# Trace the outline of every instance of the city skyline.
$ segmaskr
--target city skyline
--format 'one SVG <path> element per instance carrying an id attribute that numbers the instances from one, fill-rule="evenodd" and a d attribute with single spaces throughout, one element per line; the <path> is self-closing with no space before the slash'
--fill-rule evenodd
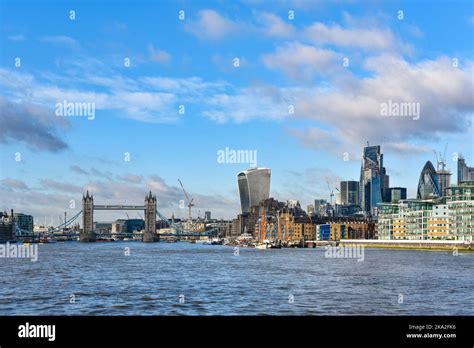
<path id="1" fill-rule="evenodd" d="M 325 4 L 291 1 L 278 3 L 271 11 L 250 0 L 228 5 L 216 2 L 149 4 L 132 8 L 117 6 L 106 8 L 87 1 L 60 4 L 30 2 L 26 9 L 19 3 L 4 1 L 1 5 L 4 14 L 2 30 L 0 77 L 1 134 L 0 187 L 1 209 L 33 214 L 41 223 L 45 216 L 56 218 L 75 200 L 75 211 L 80 210 L 82 194 L 88 189 L 99 204 L 116 203 L 142 204 L 144 194 L 151 190 L 157 195 L 158 209 L 167 216 L 186 217 L 187 209 L 180 208 L 180 201 L 185 199 L 178 183 L 179 178 L 195 200 L 194 216 L 211 210 L 214 217 L 231 219 L 241 210 L 235 175 L 253 165 L 272 169 L 271 196 L 279 200 L 298 199 L 303 207 L 319 198 L 330 200 L 325 177 L 337 188 L 340 181 L 359 180 L 362 151 L 367 142 L 381 146 L 391 187 L 407 187 L 407 198 L 415 198 L 419 174 L 427 161 L 435 162 L 434 150 L 440 151 L 448 142 L 447 167 L 456 183 L 457 154 L 463 154 L 468 166 L 474 166 L 473 111 L 472 17 L 467 16 L 470 4 L 458 2 L 446 9 L 442 4 L 432 3 L 429 21 L 423 7 L 407 2 L 382 3 L 374 16 L 369 4 Z M 381 105 L 393 106 L 393 102 L 419 102 L 419 117 L 389 117 L 381 112 Z M 218 156 L 221 151 L 250 151 L 241 164 L 227 156 L 222 162 Z M 92 103 L 79 117 L 77 103 Z M 65 113 L 68 103 L 75 103 L 71 118 Z M 100 220 L 125 217 L 115 213 L 110 218 L 104 213 Z M 40 5 L 44 15 L 36 16 Z M 439 22 L 451 24 L 439 29 Z"/>

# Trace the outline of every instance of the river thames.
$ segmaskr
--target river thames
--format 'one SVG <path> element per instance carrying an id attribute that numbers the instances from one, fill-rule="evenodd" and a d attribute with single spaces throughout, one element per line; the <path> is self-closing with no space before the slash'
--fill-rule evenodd
<path id="1" fill-rule="evenodd" d="M 365 249 L 363 262 L 353 258 L 326 258 L 324 248 L 259 250 L 251 248 L 240 248 L 236 254 L 234 247 L 193 244 L 183 242 L 171 243 L 114 242 L 108 243 L 88 243 L 67 242 L 38 245 L 38 262 L 32 262 L 27 259 L 0 259 L 0 315 L 474 315 L 474 253 L 461 252 L 456 257 L 452 252 L 435 251 Z"/>

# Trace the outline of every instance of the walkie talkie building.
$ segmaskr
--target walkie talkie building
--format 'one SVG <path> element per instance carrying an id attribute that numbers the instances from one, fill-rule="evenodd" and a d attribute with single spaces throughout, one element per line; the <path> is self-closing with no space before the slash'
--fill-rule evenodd
<path id="1" fill-rule="evenodd" d="M 269 198 L 271 177 L 271 170 L 268 168 L 255 168 L 247 170 L 238 173 L 237 176 L 242 213 L 246 213 L 250 212 L 250 207 L 257 205 L 263 200 Z"/>

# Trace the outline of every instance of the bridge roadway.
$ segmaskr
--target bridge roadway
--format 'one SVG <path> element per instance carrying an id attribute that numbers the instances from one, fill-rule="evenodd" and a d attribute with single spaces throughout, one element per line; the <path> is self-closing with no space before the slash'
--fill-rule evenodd
<path id="1" fill-rule="evenodd" d="M 93 209 L 96 210 L 145 210 L 145 206 L 143 205 L 93 205 Z"/>

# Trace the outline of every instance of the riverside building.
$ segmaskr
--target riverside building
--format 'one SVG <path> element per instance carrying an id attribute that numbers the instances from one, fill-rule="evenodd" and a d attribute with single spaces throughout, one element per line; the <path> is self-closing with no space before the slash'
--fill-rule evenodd
<path id="1" fill-rule="evenodd" d="M 460 240 L 468 241 L 472 243 L 474 234 L 474 181 L 464 181 L 459 184 L 448 189 L 448 195 L 446 200 L 449 211 L 451 215 L 450 229 L 450 233 L 455 239 Z"/>
<path id="2" fill-rule="evenodd" d="M 402 239 L 407 240 L 459 240 L 472 242 L 474 233 L 474 180 L 452 187 L 447 190 L 447 197 L 442 199 L 424 200 L 413 199 L 407 200 L 402 200 L 398 203 L 387 203 L 379 204 L 378 233 L 379 239 L 392 240 Z"/>

